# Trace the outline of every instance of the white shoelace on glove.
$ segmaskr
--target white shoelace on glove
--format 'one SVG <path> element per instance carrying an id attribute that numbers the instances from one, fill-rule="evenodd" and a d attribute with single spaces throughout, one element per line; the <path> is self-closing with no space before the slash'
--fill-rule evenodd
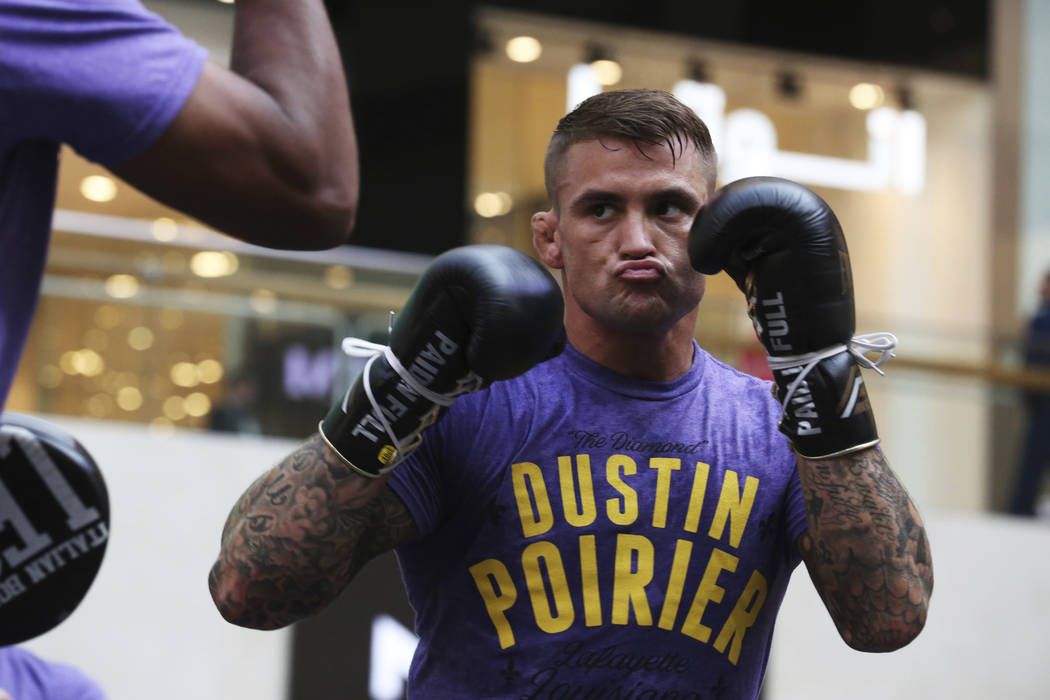
<path id="1" fill-rule="evenodd" d="M 370 380 L 370 368 L 378 357 L 383 356 L 389 365 L 408 386 L 411 390 L 435 404 L 447 408 L 459 395 L 479 389 L 483 382 L 482 378 L 472 372 L 457 382 L 457 387 L 449 394 L 441 394 L 433 391 L 422 385 L 401 363 L 388 345 L 384 345 L 353 337 L 343 338 L 341 350 L 350 357 L 369 358 L 363 370 L 363 384 L 366 395 L 373 409 L 373 413 L 379 420 L 397 453 L 397 457 L 380 472 L 385 473 L 398 464 L 422 442 L 422 431 L 434 421 L 421 421 L 417 429 L 405 437 L 405 441 L 399 440 L 374 395 Z M 341 406 L 343 413 L 347 412 L 351 391 L 347 390 Z"/>
<path id="2" fill-rule="evenodd" d="M 786 412 L 789 401 L 810 371 L 822 360 L 846 351 L 855 357 L 861 367 L 872 369 L 882 375 L 886 374 L 879 368 L 890 359 L 896 356 L 893 352 L 899 341 L 893 334 L 885 331 L 854 336 L 847 344 L 836 345 L 822 350 L 798 355 L 784 356 L 766 356 L 771 371 L 780 371 L 800 366 L 804 368 L 788 387 L 786 394 L 782 401 L 782 406 Z M 853 395 L 840 417 L 845 418 L 851 414 L 859 387 L 854 389 Z M 871 352 L 880 352 L 878 359 L 873 361 L 864 354 Z"/>

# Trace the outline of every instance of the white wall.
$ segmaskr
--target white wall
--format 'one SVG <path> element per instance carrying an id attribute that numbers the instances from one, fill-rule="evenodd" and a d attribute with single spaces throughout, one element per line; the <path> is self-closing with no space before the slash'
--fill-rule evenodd
<path id="1" fill-rule="evenodd" d="M 767 700 L 1043 700 L 1050 697 L 1050 594 L 1050 524 L 1007 517 L 937 512 L 926 517 L 935 569 L 935 587 L 926 628 L 912 644 L 891 654 L 867 654 L 854 651 L 842 642 L 802 566 L 793 575 L 776 629 L 765 691 Z"/>
<path id="2" fill-rule="evenodd" d="M 99 575 L 78 610 L 54 630 L 23 645 L 46 658 L 74 664 L 97 680 L 113 700 L 282 700 L 287 697 L 291 634 L 288 630 L 265 632 L 240 629 L 225 622 L 213 606 L 205 580 L 217 553 L 220 533 L 231 505 L 256 476 L 296 447 L 294 442 L 180 430 L 167 440 L 151 436 L 147 428 L 136 424 L 96 422 L 64 417 L 45 417 L 74 434 L 94 457 L 105 477 L 111 504 L 111 537 Z"/>

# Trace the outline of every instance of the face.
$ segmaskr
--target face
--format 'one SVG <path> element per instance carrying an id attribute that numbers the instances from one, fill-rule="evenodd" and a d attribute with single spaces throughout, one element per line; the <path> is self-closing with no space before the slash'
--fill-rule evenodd
<path id="1" fill-rule="evenodd" d="M 552 268 L 561 270 L 566 299 L 566 321 L 568 330 L 652 335 L 665 333 L 688 315 L 692 315 L 703 295 L 705 278 L 691 267 L 686 247 L 692 221 L 709 194 L 702 159 L 691 144 L 674 159 L 667 145 L 646 145 L 644 155 L 629 141 L 607 139 L 583 141 L 568 148 L 556 184 L 556 208 L 533 216 L 534 241 L 542 260 Z"/>

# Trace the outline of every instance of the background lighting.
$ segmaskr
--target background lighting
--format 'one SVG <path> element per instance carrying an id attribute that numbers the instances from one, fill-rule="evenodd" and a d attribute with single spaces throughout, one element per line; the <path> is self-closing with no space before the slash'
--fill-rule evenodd
<path id="1" fill-rule="evenodd" d="M 170 369 L 169 374 L 172 383 L 178 386 L 187 388 L 196 386 L 200 381 L 199 371 L 197 365 L 193 363 L 184 361 L 180 361 L 172 365 Z"/>
<path id="2" fill-rule="evenodd" d="M 325 284 L 330 288 L 335 289 L 346 289 L 353 283 L 354 277 L 353 271 L 348 267 L 341 265 L 333 265 L 326 268 L 323 276 Z"/>
<path id="3" fill-rule="evenodd" d="M 172 421 L 177 421 L 186 417 L 186 413 L 184 405 L 184 401 L 181 396 L 173 395 L 166 398 L 162 405 L 162 410 L 166 418 Z"/>
<path id="4" fill-rule="evenodd" d="M 142 326 L 136 326 L 128 332 L 127 340 L 128 344 L 132 349 L 140 351 L 149 349 L 154 344 L 154 334 L 148 327 Z"/>
<path id="5" fill-rule="evenodd" d="M 168 242 L 173 240 L 177 237 L 178 229 L 178 225 L 173 219 L 166 217 L 160 217 L 151 222 L 151 234 L 154 239 L 161 242 Z"/>
<path id="6" fill-rule="evenodd" d="M 222 379 L 224 372 L 222 364 L 218 361 L 214 359 L 205 359 L 197 363 L 198 377 L 202 383 L 209 384 L 215 383 Z"/>
<path id="7" fill-rule="evenodd" d="M 239 266 L 239 261 L 236 255 L 228 251 L 202 251 L 193 255 L 190 261 L 190 268 L 196 276 L 207 278 L 214 278 L 228 276 L 236 272 Z"/>
<path id="8" fill-rule="evenodd" d="M 513 61 L 520 63 L 527 63 L 532 62 L 538 59 L 542 52 L 542 45 L 536 38 L 529 36 L 519 36 L 511 39 L 507 42 L 505 50 L 508 57 Z"/>
<path id="9" fill-rule="evenodd" d="M 268 289 L 256 289 L 251 294 L 249 298 L 249 304 L 252 309 L 260 314 L 271 314 L 276 310 L 277 300 L 275 293 Z"/>
<path id="10" fill-rule="evenodd" d="M 133 386 L 124 386 L 117 392 L 116 401 L 117 405 L 124 411 L 132 412 L 138 410 L 142 405 L 143 401 L 143 397 L 139 389 Z"/>
<path id="11" fill-rule="evenodd" d="M 590 63 L 597 80 L 602 86 L 609 86 L 617 84 L 622 79 L 622 68 L 618 62 L 608 59 L 600 59 Z"/>
<path id="12" fill-rule="evenodd" d="M 113 274 L 105 282 L 104 287 L 107 294 L 113 298 L 124 299 L 133 297 L 137 295 L 139 290 L 139 281 L 135 276 L 127 274 Z"/>
<path id="13" fill-rule="evenodd" d="M 849 90 L 849 100 L 851 105 L 858 110 L 869 110 L 881 106 L 884 100 L 884 91 L 879 85 L 870 83 L 863 82 L 855 85 Z"/>
<path id="14" fill-rule="evenodd" d="M 116 197 L 117 191 L 117 187 L 115 182 L 112 178 L 102 175 L 91 175 L 86 177 L 81 181 L 80 190 L 82 196 L 91 201 L 103 203 L 111 201 Z"/>
<path id="15" fill-rule="evenodd" d="M 202 417 L 211 411 L 211 402 L 208 396 L 201 392 L 193 392 L 184 399 L 183 404 L 186 414 L 193 417 Z"/>
<path id="16" fill-rule="evenodd" d="M 475 211 L 481 216 L 485 218 L 491 218 L 507 214 L 513 208 L 513 200 L 509 194 L 501 191 L 502 192 L 484 192 L 478 195 L 475 199 Z"/>

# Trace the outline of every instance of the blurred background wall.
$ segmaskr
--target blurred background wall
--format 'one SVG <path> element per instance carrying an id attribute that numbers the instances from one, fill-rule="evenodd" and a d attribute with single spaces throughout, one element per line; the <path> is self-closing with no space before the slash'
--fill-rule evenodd
<path id="1" fill-rule="evenodd" d="M 90 597 L 70 621 L 28 645 L 48 656 L 74 662 L 102 681 L 114 698 L 400 698 L 412 622 L 390 556 L 376 563 L 329 612 L 279 633 L 255 633 L 231 628 L 213 612 L 204 582 L 229 505 L 250 481 L 313 431 L 329 402 L 361 368 L 337 351 L 342 336 L 384 340 L 389 310 L 397 310 L 431 256 L 466 242 L 502 243 L 530 252 L 529 215 L 547 206 L 540 167 L 549 133 L 576 96 L 608 86 L 674 89 L 711 125 L 721 155 L 722 183 L 750 174 L 777 174 L 805 182 L 829 202 L 843 224 L 853 261 L 859 332 L 890 330 L 902 341 L 885 377 L 867 381 L 887 452 L 929 523 L 938 581 L 928 629 L 912 647 L 889 656 L 855 654 L 840 642 L 802 570 L 793 579 L 775 640 L 765 699 L 853 697 L 1042 698 L 1050 694 L 1050 672 L 1033 651 L 1050 649 L 1048 585 L 1050 519 L 1005 515 L 1027 417 L 1023 393 L 1050 388 L 1045 372 L 1022 365 L 1023 325 L 1039 304 L 1039 285 L 1050 264 L 1050 79 L 1050 5 L 1039 0 L 784 3 L 780 2 L 473 2 L 454 0 L 420 8 L 408 3 L 329 4 L 347 67 L 362 157 L 362 204 L 353 246 L 320 253 L 282 253 L 245 246 L 157 204 L 71 152 L 65 152 L 43 300 L 7 409 L 50 416 L 67 427 L 94 453 L 109 481 L 114 506 L 110 550 Z M 721 274 L 711 279 L 697 328 L 698 341 L 722 360 L 759 375 L 766 371 L 738 290 Z M 233 10 L 214 0 L 146 0 L 223 62 L 227 57 Z M 584 82 L 570 85 L 570 70 L 585 65 Z"/>

